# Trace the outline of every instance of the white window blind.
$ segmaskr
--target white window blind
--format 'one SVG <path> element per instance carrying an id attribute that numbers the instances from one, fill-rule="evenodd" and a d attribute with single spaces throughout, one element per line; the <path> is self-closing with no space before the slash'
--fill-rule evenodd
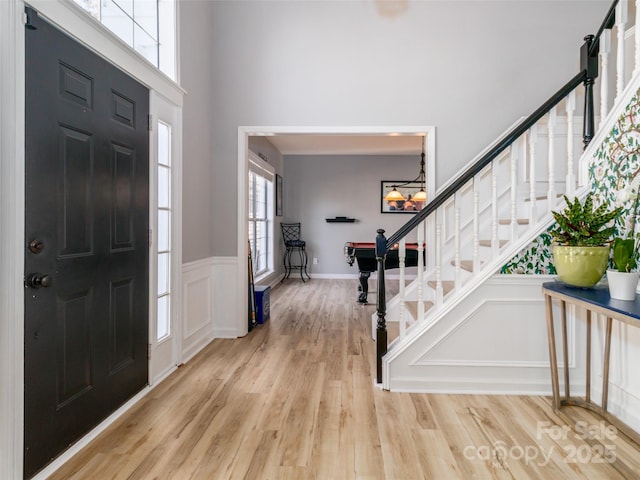
<path id="1" fill-rule="evenodd" d="M 273 183 L 275 172 L 273 167 L 250 152 L 249 165 L 248 212 L 248 221 L 249 239 L 252 255 L 254 275 L 257 278 L 273 271 L 273 226 L 274 222 L 273 193 Z"/>

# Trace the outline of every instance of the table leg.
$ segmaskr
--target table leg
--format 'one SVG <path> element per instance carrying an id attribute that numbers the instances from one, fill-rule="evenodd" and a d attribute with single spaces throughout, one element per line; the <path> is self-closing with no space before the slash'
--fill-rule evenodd
<path id="1" fill-rule="evenodd" d="M 612 317 L 607 317 L 606 331 L 605 342 L 605 348 L 603 366 L 602 406 L 603 411 L 607 411 L 608 396 L 609 376 L 610 352 L 611 341 L 612 325 Z"/>
<path id="2" fill-rule="evenodd" d="M 358 302 L 362 304 L 367 304 L 368 288 L 368 281 L 371 272 L 367 272 L 361 271 L 359 276 L 360 288 L 361 292 L 358 298 Z"/>
<path id="3" fill-rule="evenodd" d="M 586 335 L 586 382 L 585 401 L 590 402 L 591 385 L 590 387 L 591 380 L 591 310 L 587 310 L 586 315 L 586 326 L 587 330 Z"/>
<path id="4" fill-rule="evenodd" d="M 288 278 L 291 272 L 291 267 L 290 269 L 291 262 L 290 257 L 291 253 L 291 249 L 287 247 L 283 256 L 283 260 L 284 268 L 285 273 L 282 279 L 282 281 L 283 281 Z"/>
<path id="5" fill-rule="evenodd" d="M 563 361 L 563 368 L 565 388 L 565 398 L 568 400 L 570 397 L 569 368 L 568 351 L 567 319 L 566 318 L 566 302 L 562 299 L 561 304 L 562 335 Z"/>
<path id="6" fill-rule="evenodd" d="M 299 266 L 301 279 L 304 284 L 305 280 L 303 274 L 304 269 L 306 269 L 306 252 L 303 247 L 298 249 L 299 257 Z"/>
<path id="7" fill-rule="evenodd" d="M 553 400 L 553 409 L 560 409 L 559 386 L 556 350 L 553 320 L 552 299 L 549 295 L 545 295 L 546 316 L 549 348 L 551 373 Z"/>
<path id="8" fill-rule="evenodd" d="M 306 253 L 306 249 L 303 248 L 302 250 L 304 258 L 302 265 L 304 270 L 304 274 L 306 275 L 309 280 L 311 279 L 307 271 L 307 267 L 308 257 Z"/>

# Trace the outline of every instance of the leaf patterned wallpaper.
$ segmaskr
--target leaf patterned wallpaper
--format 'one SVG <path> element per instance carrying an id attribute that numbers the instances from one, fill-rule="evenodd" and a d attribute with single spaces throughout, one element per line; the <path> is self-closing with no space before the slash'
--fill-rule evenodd
<path id="1" fill-rule="evenodd" d="M 640 172 L 640 90 L 638 90 L 617 121 L 613 128 L 595 153 L 588 167 L 588 176 L 591 188 L 595 193 L 594 201 L 598 203 L 607 202 L 613 207 L 616 203 L 616 193 L 627 186 Z M 501 267 L 500 274 L 556 274 L 551 255 L 551 237 L 547 232 L 542 234 L 508 262 Z M 633 201 L 629 201 L 624 207 L 622 214 L 616 221 L 618 235 L 626 235 L 631 224 Z"/>

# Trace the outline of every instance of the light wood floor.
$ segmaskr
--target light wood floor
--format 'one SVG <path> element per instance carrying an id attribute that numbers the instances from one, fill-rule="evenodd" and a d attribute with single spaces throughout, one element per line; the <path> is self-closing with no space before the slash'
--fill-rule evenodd
<path id="1" fill-rule="evenodd" d="M 598 426 L 600 420 L 577 410 L 570 412 L 573 419 L 567 422 L 551 411 L 549 398 L 517 396 L 430 395 L 386 392 L 374 387 L 375 345 L 370 336 L 370 316 L 375 307 L 356 304 L 356 280 L 312 280 L 304 284 L 293 278 L 271 291 L 271 320 L 238 340 L 217 340 L 156 388 L 133 409 L 53 475 L 52 479 L 329 479 L 333 480 L 352 479 L 601 479 L 640 478 L 640 451 L 626 442 L 622 434 L 601 443 L 579 439 L 575 430 L 562 434 L 562 425 L 575 426 L 580 419 L 589 427 Z"/>

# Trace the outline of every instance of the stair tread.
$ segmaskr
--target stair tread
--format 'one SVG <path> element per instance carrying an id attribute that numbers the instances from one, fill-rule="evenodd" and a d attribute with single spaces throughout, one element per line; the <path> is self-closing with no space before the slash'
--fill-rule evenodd
<path id="1" fill-rule="evenodd" d="M 460 264 L 461 269 L 471 272 L 473 272 L 473 260 L 462 260 L 461 259 Z M 451 265 L 455 266 L 455 260 L 451 260 Z M 481 260 L 480 264 L 484 263 Z"/>
<path id="2" fill-rule="evenodd" d="M 470 272 L 473 272 L 473 261 L 471 260 L 463 260 L 460 262 L 460 266 L 461 268 Z"/>
<path id="3" fill-rule="evenodd" d="M 537 201 L 547 200 L 548 199 L 548 195 L 545 194 L 545 195 L 536 196 L 535 199 Z M 554 196 L 557 198 L 562 198 L 564 194 L 565 193 L 558 193 Z M 529 203 L 531 201 L 531 197 L 527 197 L 522 200 Z"/>
<path id="4" fill-rule="evenodd" d="M 452 280 L 441 280 L 441 282 L 443 290 L 443 294 L 445 295 L 451 291 L 455 286 L 455 282 Z M 435 290 L 437 286 L 437 281 L 435 280 L 429 280 L 427 283 L 429 287 L 433 288 Z"/>
<path id="5" fill-rule="evenodd" d="M 520 218 L 516 219 L 517 224 L 521 225 L 525 225 L 529 224 L 529 219 L 523 218 Z M 498 223 L 502 225 L 507 225 L 511 224 L 511 219 L 500 219 L 499 218 Z"/>
<path id="6" fill-rule="evenodd" d="M 487 247 L 491 247 L 492 245 L 492 241 L 490 240 L 479 240 L 479 245 L 482 246 Z M 502 247 L 508 243 L 508 240 L 499 240 L 499 247 Z"/>
<path id="7" fill-rule="evenodd" d="M 418 315 L 418 301 L 405 301 L 405 306 L 406 308 L 411 314 L 414 319 L 417 319 Z M 434 304 L 434 303 L 430 301 L 425 301 L 424 304 L 425 308 L 425 312 L 426 312 L 435 305 Z"/>

